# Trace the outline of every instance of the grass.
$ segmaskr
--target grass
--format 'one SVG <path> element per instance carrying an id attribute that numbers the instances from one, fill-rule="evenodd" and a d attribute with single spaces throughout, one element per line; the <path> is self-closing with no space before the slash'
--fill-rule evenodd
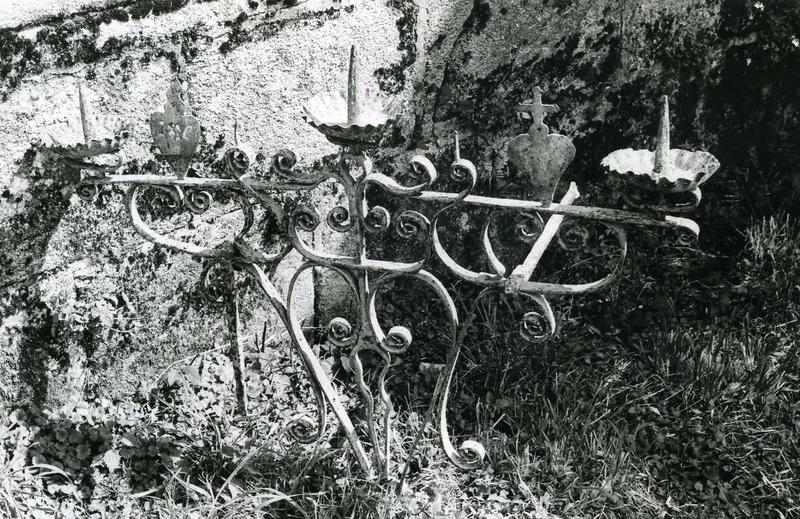
<path id="1" fill-rule="evenodd" d="M 279 433 L 308 387 L 297 360 L 280 348 L 254 354 L 247 382 L 254 387 L 263 383 L 258 371 L 274 373 L 252 400 L 259 414 L 245 421 L 235 416 L 226 359 L 216 351 L 192 360 L 180 376 L 165 377 L 151 400 L 117 405 L 71 416 L 72 426 L 56 430 L 54 417 L 5 419 L 2 429 L 0 515 L 28 517 L 32 506 L 69 511 L 75 516 L 194 518 L 260 517 L 301 518 L 355 517 L 590 518 L 800 517 L 800 329 L 797 324 L 800 307 L 800 225 L 789 217 L 775 217 L 754 224 L 744 232 L 746 246 L 720 291 L 729 294 L 728 319 L 665 320 L 641 333 L 602 333 L 572 310 L 555 341 L 533 347 L 515 338 L 516 325 L 493 303 L 480 308 L 482 321 L 465 350 L 449 412 L 453 440 L 476 438 L 488 449 L 486 466 L 473 472 L 460 472 L 446 461 L 433 434 L 428 434 L 410 461 L 408 477 L 399 496 L 391 482 L 367 482 L 355 467 L 347 445 L 332 423 L 321 442 L 298 446 Z M 411 353 L 408 366 L 398 366 L 393 383 L 399 411 L 393 432 L 399 444 L 398 464 L 406 461 L 403 454 L 419 431 L 434 379 Z M 107 449 L 121 452 L 121 466 L 83 463 L 78 471 L 63 458 L 76 450 L 59 445 L 59 430 L 78 431 L 93 439 L 91 430 L 79 425 L 89 416 L 112 427 L 113 439 L 90 452 L 101 461 Z M 84 481 L 83 493 L 66 494 L 60 490 L 69 478 Z M 145 478 L 133 476 L 145 466 L 154 468 Z M 681 297 L 708 298 L 709 291 L 702 291 Z M 40 454 L 35 466 L 26 449 Z"/>

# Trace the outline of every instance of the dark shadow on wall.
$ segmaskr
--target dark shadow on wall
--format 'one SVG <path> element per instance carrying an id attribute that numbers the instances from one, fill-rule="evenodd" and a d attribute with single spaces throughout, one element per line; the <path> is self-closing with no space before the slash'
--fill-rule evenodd
<path id="1" fill-rule="evenodd" d="M 459 191 L 444 184 L 453 159 L 452 132 L 461 132 L 461 156 L 477 163 L 479 180 L 474 193 L 525 198 L 526 180 L 506 162 L 505 144 L 527 128 L 514 111 L 514 106 L 530 98 L 535 84 L 545 89 L 544 102 L 557 103 L 561 109 L 546 119 L 552 131 L 572 136 L 578 153 L 558 189 L 562 193 L 571 179 L 577 182 L 582 195 L 578 204 L 604 206 L 615 204 L 615 195 L 600 166 L 603 156 L 620 148 L 652 148 L 658 118 L 654 109 L 659 96 L 670 95 L 673 147 L 713 152 L 723 166 L 703 188 L 703 201 L 692 216 L 702 228 L 699 245 L 693 248 L 670 249 L 663 234 L 640 232 L 632 234 L 625 279 L 611 297 L 614 303 L 584 298 L 594 310 L 580 310 L 590 324 L 606 331 L 621 327 L 631 336 L 652 327 L 654 321 L 668 325 L 676 318 L 705 325 L 717 318 L 733 319 L 728 304 L 717 304 L 735 297 L 735 287 L 741 283 L 742 272 L 737 262 L 747 245 L 743 231 L 762 218 L 787 212 L 798 217 L 800 141 L 795 134 L 800 120 L 800 4 L 795 0 L 755 3 L 742 1 L 649 3 L 650 11 L 637 10 L 649 2 L 578 2 L 541 0 L 521 3 L 501 0 L 496 2 L 455 2 L 433 25 L 443 30 L 426 38 L 427 46 L 408 54 L 424 64 L 405 132 L 394 135 L 377 166 L 391 165 L 402 150 L 425 150 L 441 174 L 434 189 Z M 480 225 L 468 230 L 451 223 L 448 248 L 462 265 L 479 265 L 486 260 L 482 252 Z M 398 20 L 402 52 L 406 35 L 416 35 L 404 2 L 399 2 L 402 15 Z M 378 194 L 375 201 L 389 207 L 392 198 Z M 405 59 L 407 75 L 415 61 Z M 380 83 L 386 71 L 375 72 Z M 531 26 L 520 21 L 535 19 Z"/>
<path id="2" fill-rule="evenodd" d="M 728 0 L 721 2 L 677 2 L 647 11 L 630 2 L 576 2 L 543 0 L 534 2 L 476 2 L 453 12 L 441 26 L 458 34 L 453 41 L 441 34 L 424 52 L 442 58 L 443 75 L 432 69 L 416 92 L 416 119 L 409 148 L 425 147 L 450 140 L 449 129 L 463 132 L 462 155 L 492 167 L 479 172 L 484 183 L 525 182 L 508 169 L 503 148 L 509 137 L 526 130 L 514 111 L 515 105 L 530 97 L 535 84 L 545 89 L 545 102 L 556 102 L 561 110 L 547 118 L 552 130 L 573 136 L 578 155 L 564 180 L 576 180 L 583 191 L 582 203 L 603 203 L 606 195 L 597 189 L 604 182 L 600 162 L 607 153 L 625 147 L 651 147 L 657 122 L 654 108 L 658 97 L 666 93 L 671 98 L 673 146 L 706 150 L 716 154 L 723 167 L 704 190 L 704 201 L 695 215 L 704 231 L 703 242 L 722 253 L 738 252 L 742 245 L 738 231 L 755 219 L 782 210 L 797 213 L 800 178 L 796 166 L 800 161 L 800 142 L 795 133 L 800 123 L 800 5 L 796 0 L 781 0 L 763 3 Z M 540 26 L 518 28 L 521 19 L 535 19 Z M 450 50 L 442 47 L 452 41 Z"/>
<path id="3" fill-rule="evenodd" d="M 0 390 L 0 397 L 5 405 L 10 402 L 29 402 L 40 406 L 48 395 L 49 365 L 52 360 L 62 367 L 69 365 L 69 357 L 59 340 L 57 327 L 50 309 L 41 298 L 37 282 L 44 273 L 42 267 L 50 239 L 69 206 L 72 187 L 78 180 L 78 173 L 62 168 L 35 168 L 33 164 L 37 150 L 33 147 L 26 152 L 12 181 L 28 181 L 28 187 L 25 191 L 13 194 L 7 186 L 2 190 L 0 203 L 17 212 L 1 223 L 0 242 L 0 320 L 4 321 L 14 314 L 21 314 L 20 327 L 9 331 L 4 348 L 14 348 L 17 354 L 16 365 L 19 381 L 6 380 Z M 5 355 L 14 355 L 12 350 Z"/>

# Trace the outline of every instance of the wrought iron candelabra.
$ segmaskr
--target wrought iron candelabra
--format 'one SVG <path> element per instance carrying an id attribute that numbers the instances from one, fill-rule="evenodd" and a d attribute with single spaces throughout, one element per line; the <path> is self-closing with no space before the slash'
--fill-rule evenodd
<path id="1" fill-rule="evenodd" d="M 151 115 L 150 124 L 155 146 L 170 165 L 173 174 L 155 175 L 116 174 L 122 159 L 99 165 L 95 157 L 117 156 L 128 134 L 125 128 L 112 138 L 96 139 L 87 133 L 83 144 L 51 147 L 50 151 L 65 158 L 68 165 L 86 171 L 76 190 L 82 199 L 92 200 L 104 186 L 127 185 L 125 203 L 134 229 L 150 242 L 205 259 L 202 280 L 212 298 L 227 305 L 232 341 L 230 352 L 238 382 L 236 390 L 240 410 L 246 413 L 247 397 L 241 379 L 243 356 L 238 337 L 239 311 L 234 271 L 244 272 L 254 280 L 285 326 L 311 380 L 316 400 L 316 419 L 298 417 L 289 428 L 296 440 L 313 443 L 323 434 L 328 406 L 332 409 L 362 469 L 370 476 L 391 474 L 393 402 L 384 385 L 393 359 L 402 355 L 412 344 L 412 331 L 399 325 L 386 330 L 379 323 L 376 297 L 399 278 L 410 277 L 432 289 L 449 317 L 450 342 L 446 362 L 432 399 L 443 449 L 452 462 L 463 469 L 479 467 L 486 452 L 478 442 L 468 440 L 456 448 L 449 438 L 446 413 L 449 393 L 463 342 L 481 299 L 504 296 L 525 302 L 527 310 L 518 327 L 524 339 L 543 341 L 554 333 L 557 321 L 547 298 L 601 291 L 617 280 L 627 249 L 626 227 L 673 228 L 692 240 L 700 233 L 696 222 L 674 214 L 690 212 L 700 202 L 700 185 L 720 167 L 712 154 L 670 149 L 668 99 L 662 98 L 656 151 L 623 149 L 607 155 L 602 164 L 607 174 L 622 183 L 621 195 L 631 210 L 573 205 L 580 193 L 573 182 L 558 203 L 552 201 L 558 183 L 576 151 L 569 137 L 551 133 L 544 119 L 558 107 L 542 103 L 542 90 L 534 88 L 533 99 L 515 108 L 530 125 L 528 131 L 508 142 L 508 160 L 528 177 L 530 200 L 473 195 L 477 180 L 476 165 L 459 155 L 458 135 L 449 179 L 463 187 L 458 193 L 433 190 L 440 175 L 430 160 L 422 155 L 412 157 L 404 183 L 375 170 L 366 152 L 378 146 L 382 135 L 401 113 L 398 106 L 361 87 L 353 49 L 346 92 L 321 94 L 305 103 L 306 121 L 340 147 L 340 153 L 315 172 L 299 172 L 293 152 L 282 149 L 273 157 L 269 175 L 256 175 L 253 150 L 239 143 L 225 152 L 226 177 L 186 176 L 201 137 L 199 123 L 191 113 L 184 87 L 176 80 L 169 89 L 164 112 Z M 314 268 L 331 269 L 345 281 L 359 309 L 356 323 L 337 316 L 328 323 L 326 340 L 348 351 L 355 381 L 365 409 L 366 434 L 358 433 L 334 383 L 328 377 L 303 330 L 292 298 L 300 274 Z M 212 207 L 216 197 L 235 201 L 243 215 L 240 231 L 215 248 L 161 234 L 139 212 L 144 200 L 153 199 L 176 210 L 200 214 Z M 604 227 L 620 258 L 607 275 L 592 282 L 567 284 L 531 280 L 533 273 L 555 238 L 559 245 L 570 250 L 587 246 L 589 223 Z M 461 265 L 446 248 L 441 227 L 470 211 L 488 215 L 482 225 L 482 249 L 488 272 Z M 517 230 L 529 247 L 525 260 L 509 269 L 496 251 L 491 230 L 495 214 L 514 214 L 522 221 Z M 330 179 L 342 186 L 348 203 L 331 208 L 324 220 L 314 206 L 299 202 L 288 211 L 280 193 L 308 192 Z M 367 247 L 367 235 L 393 235 L 405 240 L 417 240 L 422 250 L 413 261 L 374 259 Z M 279 250 L 266 250 L 244 239 L 255 223 L 255 208 L 271 214 L 288 240 Z M 443 266 L 449 275 L 483 288 L 466 314 L 461 316 L 448 288 L 433 271 L 433 265 Z M 323 222 L 357 247 L 351 255 L 316 249 L 307 238 Z M 267 273 L 293 249 L 305 258 L 282 295 Z M 369 203 L 367 193 L 377 189 L 400 204 L 411 201 L 431 209 L 426 213 L 405 208 L 392 215 L 384 206 Z M 367 351 L 378 356 L 377 391 L 373 392 L 366 381 L 362 357 Z"/>

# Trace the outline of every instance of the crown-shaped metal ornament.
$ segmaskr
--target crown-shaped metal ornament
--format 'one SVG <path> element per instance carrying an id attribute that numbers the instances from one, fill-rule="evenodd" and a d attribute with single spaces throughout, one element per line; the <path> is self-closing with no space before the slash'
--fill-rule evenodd
<path id="1" fill-rule="evenodd" d="M 508 159 L 528 176 L 529 196 L 520 199 L 473 193 L 477 188 L 477 166 L 462 156 L 457 136 L 448 178 L 461 189 L 440 191 L 439 173 L 430 158 L 420 154 L 410 158 L 409 171 L 390 176 L 375 170 L 363 152 L 380 144 L 382 134 L 399 116 L 395 103 L 365 92 L 359 84 L 355 49 L 350 50 L 347 94 L 328 93 L 313 97 L 304 105 L 306 121 L 341 148 L 338 154 L 324 158 L 312 171 L 300 171 L 294 153 L 281 149 L 273 156 L 270 179 L 248 173 L 254 161 L 253 153 L 237 141 L 225 154 L 226 175 L 218 178 L 185 175 L 199 140 L 199 123 L 190 113 L 184 89 L 178 82 L 171 85 L 164 112 L 151 117 L 151 132 L 157 148 L 172 164 L 176 175 L 113 175 L 84 177 L 78 190 L 114 184 L 129 185 L 125 201 L 134 228 L 148 241 L 204 259 L 203 281 L 214 301 L 226 302 L 239 410 L 247 413 L 247 397 L 240 377 L 245 362 L 240 340 L 236 271 L 250 277 L 281 319 L 313 385 L 315 413 L 299 413 L 284 429 L 298 441 L 313 442 L 323 437 L 330 408 L 351 446 L 357 463 L 368 477 L 398 477 L 390 468 L 398 462 L 397 436 L 390 429 L 395 410 L 386 382 L 391 369 L 415 340 L 412 322 L 385 329 L 377 302 L 397 278 L 411 279 L 427 288 L 444 309 L 450 339 L 446 362 L 424 419 L 435 420 L 444 453 L 458 468 L 469 469 L 481 466 L 486 451 L 473 439 L 454 447 L 448 432 L 447 405 L 462 347 L 483 300 L 495 298 L 505 301 L 498 308 L 524 308 L 518 325 L 521 338 L 538 344 L 557 333 L 557 321 L 549 300 L 554 297 L 571 297 L 603 290 L 619 279 L 627 250 L 627 227 L 670 230 L 695 239 L 700 229 L 693 220 L 667 214 L 670 200 L 657 200 L 655 209 L 642 202 L 633 211 L 576 204 L 581 193 L 572 181 L 559 200 L 553 201 L 563 174 L 576 155 L 569 137 L 551 133 L 543 118 L 557 107 L 542 103 L 542 90 L 535 88 L 533 98 L 515 109 L 532 120 L 528 131 L 508 143 Z M 603 160 L 610 172 L 623 178 L 623 192 L 694 193 L 719 165 L 710 155 L 669 150 L 667 113 L 664 107 L 657 153 L 620 150 Z M 242 227 L 215 246 L 159 233 L 138 209 L 154 197 L 141 196 L 149 190 L 170 196 L 174 209 L 202 213 L 214 205 L 216 192 L 240 205 Z M 331 348 L 313 348 L 314 337 L 303 330 L 293 294 L 301 274 L 310 269 L 329 269 L 344 279 L 356 314 L 331 318 L 323 339 Z M 554 244 L 571 253 L 586 253 L 604 262 L 605 273 L 593 279 L 536 280 L 541 261 Z M 333 349 L 350 360 L 366 428 L 356 429 L 338 384 L 326 373 L 319 351 Z M 276 223 L 272 228 L 286 245 L 270 252 L 246 237 L 255 229 L 256 206 Z M 475 219 L 483 238 L 471 254 L 450 250 L 463 220 Z M 320 214 L 325 204 L 308 203 L 308 193 L 325 182 L 334 181 L 348 200 Z M 268 275 L 293 250 L 304 259 L 283 293 Z M 322 224 L 352 243 L 351 254 L 328 248 L 332 240 L 309 240 Z M 369 244 L 378 239 L 403 241 L 404 257 L 374 257 Z M 451 293 L 462 283 L 483 289 L 465 311 L 457 306 Z M 509 239 L 524 247 L 525 256 L 508 258 Z M 375 191 L 392 200 L 393 211 L 375 202 Z M 368 354 L 377 367 L 370 378 L 364 356 Z M 522 232 L 491 232 L 503 221 L 510 229 Z M 360 174 L 352 174 L 352 164 L 362 167 Z M 286 196 L 294 193 L 305 195 L 298 201 Z M 455 279 L 453 286 L 442 280 Z"/>
<path id="2" fill-rule="evenodd" d="M 558 183 L 575 156 L 576 151 L 571 139 L 563 135 L 550 133 L 549 128 L 544 122 L 545 116 L 558 110 L 558 105 L 543 104 L 542 99 L 543 90 L 537 86 L 533 90 L 534 98 L 517 106 L 516 111 L 530 116 L 531 122 L 528 133 L 514 138 L 508 145 L 508 155 L 511 162 L 527 174 L 530 184 L 530 197 L 547 205 L 552 202 Z"/>
<path id="3" fill-rule="evenodd" d="M 181 179 L 185 177 L 191 165 L 192 159 L 200 141 L 200 125 L 198 121 L 191 113 L 187 93 L 183 84 L 176 78 L 171 84 L 167 93 L 163 112 L 156 112 L 151 115 L 149 120 L 151 133 L 155 146 L 171 166 L 175 175 Z"/>

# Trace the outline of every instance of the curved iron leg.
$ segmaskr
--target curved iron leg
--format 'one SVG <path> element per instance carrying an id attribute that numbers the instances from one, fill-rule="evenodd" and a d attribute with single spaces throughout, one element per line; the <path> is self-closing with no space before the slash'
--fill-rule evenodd
<path id="1" fill-rule="evenodd" d="M 374 477 L 373 467 L 369 461 L 365 450 L 356 432 L 350 417 L 341 402 L 338 393 L 327 376 L 322 366 L 307 341 L 297 320 L 292 318 L 287 305 L 278 290 L 268 278 L 261 267 L 255 264 L 248 263 L 245 268 L 254 278 L 275 309 L 288 331 L 293 345 L 303 360 L 311 378 L 319 387 L 333 410 L 343 429 L 360 465 L 370 479 Z"/>

